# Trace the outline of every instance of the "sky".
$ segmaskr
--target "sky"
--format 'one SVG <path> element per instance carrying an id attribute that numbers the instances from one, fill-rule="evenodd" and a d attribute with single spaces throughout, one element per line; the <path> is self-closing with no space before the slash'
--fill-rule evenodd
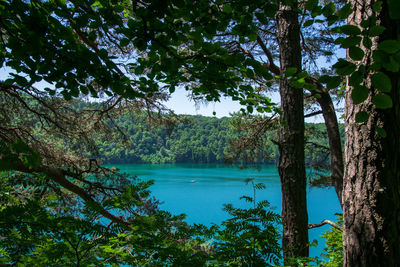
<path id="1" fill-rule="evenodd" d="M 214 116 L 220 118 L 229 116 L 231 113 L 239 111 L 243 107 L 237 101 L 233 101 L 228 98 L 222 98 L 220 102 L 211 102 L 207 104 L 196 104 L 193 100 L 189 100 L 188 93 L 182 88 L 178 88 L 166 104 L 167 107 L 175 111 L 176 114 L 188 114 L 193 115 Z M 270 96 L 273 100 L 274 103 L 279 102 L 279 98 L 278 93 Z M 216 114 L 212 115 L 214 111 Z"/>
<path id="2" fill-rule="evenodd" d="M 172 96 L 168 102 L 166 102 L 166 106 L 177 114 L 193 115 L 214 116 L 219 118 L 224 117 L 228 117 L 231 113 L 239 111 L 242 107 L 239 103 L 231 100 L 227 98 L 221 99 L 221 102 L 213 102 L 206 104 L 200 104 L 196 105 L 195 101 L 190 101 L 187 92 L 183 88 L 179 88 Z M 304 121 L 311 123 L 320 123 L 324 122 L 322 115 L 312 117 L 308 118 Z M 272 100 L 272 102 L 279 104 L 280 100 L 279 92 L 275 92 L 268 95 Z M 214 110 L 216 114 L 213 115 Z M 342 114 L 338 114 L 338 118 L 339 116 Z"/>

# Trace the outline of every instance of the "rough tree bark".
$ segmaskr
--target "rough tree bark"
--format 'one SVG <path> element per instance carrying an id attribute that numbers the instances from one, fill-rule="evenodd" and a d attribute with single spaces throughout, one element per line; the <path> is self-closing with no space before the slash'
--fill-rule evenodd
<path id="1" fill-rule="evenodd" d="M 370 97 L 360 105 L 354 105 L 351 98 L 351 87 L 347 85 L 346 94 L 346 120 L 345 167 L 343 199 L 344 227 L 343 237 L 344 255 L 344 266 L 354 267 L 361 266 L 399 266 L 400 262 L 400 73 L 385 72 L 391 78 L 392 89 L 390 93 L 393 103 L 393 107 L 389 109 L 378 109 L 371 103 L 372 96 L 378 92 L 372 87 L 369 79 L 364 80 L 364 85 L 370 88 Z M 384 34 L 373 39 L 373 50 L 383 39 L 398 39 L 400 31 L 399 22 L 389 19 L 387 2 L 383 1 L 383 8 L 378 18 L 378 23 L 386 28 Z M 352 0 L 353 12 L 347 23 L 361 27 L 361 21 L 373 13 L 372 4 L 377 1 L 371 0 L 358 1 Z M 366 123 L 355 123 L 355 115 L 361 110 L 366 111 L 371 115 Z M 364 64 L 368 67 L 374 61 L 369 50 L 362 46 L 362 48 L 366 54 L 363 60 L 357 64 Z M 387 137 L 382 139 L 376 132 L 376 126 L 386 129 Z"/>
<path id="2" fill-rule="evenodd" d="M 308 246 L 308 218 L 306 200 L 306 181 L 304 159 L 304 122 L 303 99 L 303 93 L 302 89 L 291 87 L 288 80 L 284 77 L 285 71 L 289 68 L 294 67 L 301 72 L 301 54 L 298 17 L 295 7 L 281 4 L 279 10 L 276 15 L 278 30 L 278 41 L 280 49 L 280 58 L 281 72 L 280 89 L 282 116 L 281 114 L 282 126 L 279 135 L 279 145 L 280 157 L 278 167 L 279 174 L 281 179 L 282 195 L 282 211 L 283 231 L 282 244 L 285 263 L 288 263 L 288 258 L 297 257 L 308 256 L 309 251 Z"/>

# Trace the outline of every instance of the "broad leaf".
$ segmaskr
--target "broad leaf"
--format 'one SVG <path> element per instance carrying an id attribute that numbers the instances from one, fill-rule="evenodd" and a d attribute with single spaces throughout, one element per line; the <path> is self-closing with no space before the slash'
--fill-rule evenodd
<path id="1" fill-rule="evenodd" d="M 381 93 L 376 95 L 372 98 L 372 102 L 377 108 L 384 109 L 392 108 L 393 105 L 391 97 L 389 95 Z"/>
<path id="2" fill-rule="evenodd" d="M 289 67 L 291 68 L 287 68 L 285 72 L 285 76 L 288 77 L 292 76 L 297 72 L 297 68 L 293 67 Z"/>
<path id="3" fill-rule="evenodd" d="M 338 87 L 341 83 L 343 80 L 343 78 L 339 76 L 331 76 L 328 81 L 327 83 L 327 87 L 328 89 L 332 89 Z"/>
<path id="4" fill-rule="evenodd" d="M 376 36 L 380 35 L 381 34 L 385 31 L 386 28 L 382 26 L 378 25 L 375 25 L 371 27 L 368 31 L 368 35 L 373 37 Z"/>
<path id="5" fill-rule="evenodd" d="M 365 111 L 360 111 L 356 114 L 356 118 L 355 119 L 357 123 L 367 122 L 366 121 L 368 120 L 369 116 L 369 114 Z"/>
<path id="6" fill-rule="evenodd" d="M 390 79 L 387 75 L 382 72 L 378 72 L 374 74 L 371 77 L 372 86 L 382 92 L 390 92 L 392 88 L 391 80 Z"/>
<path id="7" fill-rule="evenodd" d="M 354 25 L 346 25 L 341 27 L 341 32 L 347 35 L 357 35 L 361 34 L 361 32 L 360 28 Z"/>
<path id="8" fill-rule="evenodd" d="M 333 68 L 335 68 L 337 73 L 344 76 L 348 75 L 354 72 L 356 68 L 356 65 L 353 63 L 347 61 L 343 59 L 339 59 L 339 60 L 335 65 L 334 63 Z"/>
<path id="9" fill-rule="evenodd" d="M 378 45 L 378 49 L 382 50 L 387 53 L 389 54 L 393 54 L 400 50 L 400 42 L 395 40 L 385 40 Z"/>
<path id="10" fill-rule="evenodd" d="M 387 136 L 387 135 L 386 131 L 382 128 L 378 126 L 377 125 L 375 129 L 376 131 L 382 138 L 386 138 Z"/>
<path id="11" fill-rule="evenodd" d="M 358 61 L 362 59 L 363 59 L 364 55 L 364 51 L 360 48 L 355 46 L 349 48 L 349 54 L 350 58 L 352 58 L 354 60 Z"/>
<path id="12" fill-rule="evenodd" d="M 351 94 L 351 98 L 352 98 L 354 104 L 359 104 L 363 102 L 367 99 L 369 94 L 369 90 L 367 87 L 363 86 L 357 86 L 352 90 Z"/>

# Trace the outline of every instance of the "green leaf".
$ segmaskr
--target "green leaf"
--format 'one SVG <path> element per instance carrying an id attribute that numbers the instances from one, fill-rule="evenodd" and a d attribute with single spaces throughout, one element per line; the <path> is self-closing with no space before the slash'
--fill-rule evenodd
<path id="1" fill-rule="evenodd" d="M 344 6 L 338 11 L 338 15 L 340 19 L 346 19 L 353 11 L 352 6 L 351 8 L 351 3 L 350 5 L 349 3 Z"/>
<path id="2" fill-rule="evenodd" d="M 382 6 L 383 2 L 382 1 L 378 1 L 372 4 L 374 5 L 372 7 L 375 12 L 380 12 L 382 10 Z"/>
<path id="3" fill-rule="evenodd" d="M 352 57 L 352 59 L 357 61 L 363 59 L 364 55 L 364 51 L 360 48 L 355 46 L 349 48 L 349 55 L 351 59 Z"/>
<path id="4" fill-rule="evenodd" d="M 372 40 L 369 38 L 368 37 L 364 37 L 363 42 L 363 44 L 366 48 L 371 49 L 372 47 Z"/>
<path id="5" fill-rule="evenodd" d="M 368 120 L 369 116 L 369 114 L 365 111 L 359 111 L 356 115 L 355 119 L 357 123 L 367 122 L 366 121 Z"/>
<path id="6" fill-rule="evenodd" d="M 351 93 L 351 97 L 353 101 L 354 104 L 359 104 L 363 102 L 367 99 L 369 94 L 369 90 L 367 87 L 359 85 L 354 88 Z"/>
<path id="7" fill-rule="evenodd" d="M 306 10 L 311 11 L 313 11 L 314 8 L 318 6 L 318 0 L 308 0 L 306 3 L 305 8 L 306 6 Z"/>
<path id="8" fill-rule="evenodd" d="M 297 68 L 293 67 L 289 67 L 291 68 L 287 68 L 285 72 L 285 77 L 289 77 L 294 75 L 297 71 Z"/>
<path id="9" fill-rule="evenodd" d="M 378 72 L 374 74 L 371 77 L 372 86 L 382 92 L 390 92 L 392 88 L 391 80 L 390 79 L 387 75 L 382 72 Z"/>
<path id="10" fill-rule="evenodd" d="M 389 55 L 389 61 L 383 62 L 383 67 L 387 70 L 393 72 L 398 72 L 400 69 L 400 60 L 396 60 L 394 56 L 395 55 L 391 55 L 390 57 Z"/>
<path id="11" fill-rule="evenodd" d="M 247 110 L 249 113 L 253 113 L 253 106 L 247 106 Z"/>
<path id="12" fill-rule="evenodd" d="M 340 43 L 342 48 L 350 48 L 356 46 L 360 44 L 362 40 L 362 38 L 358 36 L 350 36 L 340 41 Z"/>
<path id="13" fill-rule="evenodd" d="M 361 34 L 361 32 L 360 28 L 354 25 L 346 25 L 341 27 L 341 31 L 343 34 L 350 35 L 354 36 L 357 35 Z"/>
<path id="14" fill-rule="evenodd" d="M 393 105 L 392 100 L 390 96 L 386 94 L 381 93 L 376 95 L 372 98 L 372 102 L 377 108 L 384 109 L 392 108 Z"/>
<path id="15" fill-rule="evenodd" d="M 248 36 L 250 41 L 256 41 L 258 36 L 256 33 L 250 33 Z"/>
<path id="16" fill-rule="evenodd" d="M 347 61 L 343 59 L 339 59 L 339 61 L 333 65 L 333 68 L 335 68 L 337 73 L 344 76 L 348 75 L 354 72 L 356 68 L 356 65 L 353 63 Z"/>
<path id="17" fill-rule="evenodd" d="M 312 10 L 311 15 L 313 18 L 314 18 L 322 14 L 322 8 L 321 6 L 317 6 Z"/>
<path id="18" fill-rule="evenodd" d="M 328 81 L 327 84 L 327 88 L 330 89 L 337 88 L 341 83 L 343 79 L 341 78 L 343 77 L 337 76 L 331 76 Z"/>
<path id="19" fill-rule="evenodd" d="M 254 71 L 250 69 L 247 69 L 246 72 L 246 77 L 250 78 L 254 78 Z"/>
<path id="20" fill-rule="evenodd" d="M 232 8 L 229 4 L 225 4 L 222 8 L 223 12 L 228 13 L 232 13 Z"/>
<path id="21" fill-rule="evenodd" d="M 355 72 L 349 77 L 349 85 L 352 86 L 356 86 L 361 84 L 364 78 L 363 72 L 359 70 Z"/>
<path id="22" fill-rule="evenodd" d="M 374 36 L 378 36 L 384 32 L 386 28 L 382 26 L 378 25 L 375 25 L 371 27 L 368 31 L 368 35 L 374 37 Z"/>
<path id="23" fill-rule="evenodd" d="M 377 50 L 373 51 L 373 57 L 374 63 L 382 63 L 387 62 L 389 61 L 389 57 L 386 53 L 381 50 Z"/>
<path id="24" fill-rule="evenodd" d="M 376 131 L 382 138 L 386 138 L 387 136 L 387 135 L 386 131 L 382 128 L 378 126 L 377 125 L 375 129 Z"/>
<path id="25" fill-rule="evenodd" d="M 387 53 L 389 54 L 393 54 L 400 50 L 400 42 L 395 40 L 386 40 L 378 44 L 378 49 L 382 50 Z"/>
<path id="26" fill-rule="evenodd" d="M 303 27 L 308 27 L 312 25 L 313 25 L 314 21 L 315 20 L 308 20 L 304 22 Z"/>
<path id="27" fill-rule="evenodd" d="M 329 17 L 330 16 L 336 11 L 336 7 L 334 3 L 333 2 L 329 2 L 328 4 L 323 7 L 322 12 L 325 17 Z"/>
<path id="28" fill-rule="evenodd" d="M 318 81 L 321 83 L 325 83 L 325 84 L 329 82 L 331 76 L 327 75 L 323 75 L 319 77 Z"/>

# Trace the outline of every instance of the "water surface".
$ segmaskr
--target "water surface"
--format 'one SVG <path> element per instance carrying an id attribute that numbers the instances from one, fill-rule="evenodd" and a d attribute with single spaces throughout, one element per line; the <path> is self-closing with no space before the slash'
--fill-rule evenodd
<path id="1" fill-rule="evenodd" d="M 249 206 L 243 200 L 239 200 L 239 196 L 246 195 L 253 196 L 253 190 L 251 185 L 246 185 L 244 181 L 248 178 L 254 178 L 256 182 L 263 182 L 266 186 L 266 190 L 257 191 L 256 197 L 257 201 L 268 200 L 277 213 L 281 213 L 281 191 L 280 182 L 276 166 L 272 165 L 263 165 L 260 170 L 252 169 L 246 169 L 240 170 L 236 167 L 216 164 L 126 164 L 122 165 L 112 165 L 131 175 L 135 175 L 144 180 L 152 179 L 155 183 L 150 189 L 155 197 L 164 203 L 160 207 L 174 214 L 186 213 L 188 223 L 201 223 L 207 225 L 214 223 L 218 224 L 229 217 L 222 209 L 222 204 L 231 203 L 237 207 L 245 207 Z M 335 213 L 341 213 L 340 206 L 337 197 L 333 188 L 320 188 L 308 187 L 307 196 L 309 223 L 320 223 L 323 219 L 336 220 Z M 311 256 L 319 256 L 325 246 L 324 240 L 320 236 L 329 226 L 309 230 L 309 241 L 316 239 L 320 245 L 311 248 L 310 252 Z"/>

